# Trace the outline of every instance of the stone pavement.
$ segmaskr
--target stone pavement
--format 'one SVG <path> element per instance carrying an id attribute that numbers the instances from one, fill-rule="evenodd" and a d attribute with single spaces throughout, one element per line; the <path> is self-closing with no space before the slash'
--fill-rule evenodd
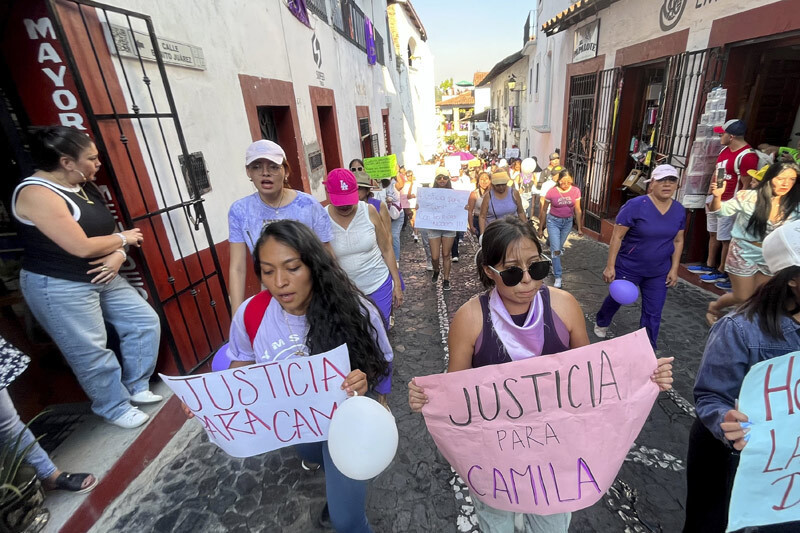
<path id="1" fill-rule="evenodd" d="M 106 512 L 91 531 L 100 532 L 306 532 L 321 531 L 315 523 L 324 503 L 324 473 L 304 471 L 290 448 L 247 459 L 230 458 L 207 440 L 196 423 L 189 422 L 164 451 Z M 407 232 L 403 234 L 401 266 L 407 285 L 405 305 L 396 314 L 396 326 L 389 335 L 395 350 L 393 389 L 388 401 L 397 421 L 400 437 L 398 453 L 392 465 L 372 482 L 368 495 L 368 515 L 375 532 L 478 531 L 466 488 L 436 449 L 421 416 L 409 413 L 405 384 L 414 376 L 443 372 L 446 366 L 446 338 L 448 322 L 459 306 L 481 290 L 475 275 L 473 244 L 462 243 L 462 261 L 453 265 L 452 291 L 445 292 L 431 283 L 421 245 L 414 244 Z M 598 504 L 574 514 L 570 531 L 672 532 L 681 530 L 685 489 L 685 455 L 693 412 L 690 394 L 708 330 L 703 321 L 705 307 L 713 295 L 684 282 L 669 291 L 659 342 L 659 355 L 675 355 L 675 393 L 661 395 L 611 489 Z M 564 257 L 564 287 L 580 301 L 586 316 L 592 342 L 592 317 L 607 292 L 600 274 L 606 258 L 607 246 L 573 234 Z M 621 308 L 608 333 L 622 335 L 638 328 L 639 304 Z"/>

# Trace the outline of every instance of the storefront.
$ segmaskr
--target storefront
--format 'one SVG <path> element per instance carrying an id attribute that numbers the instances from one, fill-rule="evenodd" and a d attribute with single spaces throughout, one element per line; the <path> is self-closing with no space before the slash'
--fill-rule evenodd
<path id="1" fill-rule="evenodd" d="M 645 180 L 655 165 L 669 162 L 682 173 L 678 199 L 684 201 L 689 211 L 684 262 L 702 261 L 705 257 L 707 238 L 702 200 L 708 187 L 712 169 L 692 160 L 714 158 L 721 148 L 710 128 L 732 118 L 740 118 L 748 124 L 746 139 L 754 148 L 762 144 L 796 147 L 800 128 L 800 14 L 790 0 L 783 0 L 737 11 L 737 5 L 718 3 L 704 7 L 705 3 L 666 2 L 657 17 L 640 3 L 584 0 L 543 26 L 543 31 L 552 33 L 574 27 L 576 37 L 586 25 L 598 22 L 600 27 L 597 56 L 567 64 L 563 146 L 566 164 L 574 169 L 577 183 L 584 189 L 586 219 L 585 226 L 605 242 L 609 240 L 614 217 L 626 200 L 646 192 Z M 634 21 L 644 21 L 627 36 L 604 22 L 611 21 L 620 26 Z M 709 92 L 719 86 L 726 97 L 707 104 Z M 663 35 L 648 39 L 636 39 L 636 32 L 643 37 L 655 31 Z M 647 24 L 659 24 L 649 32 Z"/>

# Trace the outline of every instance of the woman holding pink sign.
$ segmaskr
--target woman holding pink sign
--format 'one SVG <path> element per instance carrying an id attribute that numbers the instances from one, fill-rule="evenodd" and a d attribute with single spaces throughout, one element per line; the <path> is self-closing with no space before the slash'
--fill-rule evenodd
<path id="1" fill-rule="evenodd" d="M 542 254 L 541 247 L 532 226 L 516 217 L 507 217 L 487 225 L 476 260 L 479 279 L 488 291 L 470 300 L 457 311 L 450 326 L 448 339 L 449 353 L 448 372 L 518 361 L 526 358 L 558 353 L 589 344 L 583 311 L 573 296 L 562 290 L 545 286 L 543 281 L 550 271 L 550 260 Z M 473 497 L 479 524 L 484 533 L 514 531 L 514 513 L 493 508 Z M 568 532 L 571 513 L 548 515 L 524 514 L 525 532 Z M 650 378 L 664 390 L 671 388 L 671 358 L 658 360 L 658 367 Z M 418 413 L 429 399 L 413 379 L 409 384 L 409 406 Z"/>

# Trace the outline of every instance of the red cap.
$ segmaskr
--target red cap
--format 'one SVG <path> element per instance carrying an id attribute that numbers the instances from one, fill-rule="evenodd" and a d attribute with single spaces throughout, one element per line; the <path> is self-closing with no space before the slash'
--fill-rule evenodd
<path id="1" fill-rule="evenodd" d="M 338 168 L 333 170 L 329 173 L 325 182 L 325 187 L 332 205 L 339 206 L 355 205 L 359 201 L 357 181 L 354 174 L 348 169 Z"/>

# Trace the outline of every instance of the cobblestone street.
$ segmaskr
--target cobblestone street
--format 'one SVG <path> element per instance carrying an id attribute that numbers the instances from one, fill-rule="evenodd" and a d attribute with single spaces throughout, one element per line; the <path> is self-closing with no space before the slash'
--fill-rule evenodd
<path id="1" fill-rule="evenodd" d="M 92 530 L 128 532 L 296 532 L 319 531 L 316 520 L 324 504 L 324 473 L 304 471 L 290 448 L 243 460 L 229 457 L 206 439 L 196 422 L 187 423 L 161 455 L 105 513 Z M 393 465 L 372 482 L 368 495 L 368 515 L 375 532 L 478 531 L 466 489 L 437 450 L 420 415 L 412 414 L 407 407 L 406 383 L 414 376 L 443 372 L 446 365 L 446 326 L 458 307 L 480 290 L 474 271 L 472 243 L 461 243 L 461 262 L 453 265 L 452 291 L 446 293 L 431 283 L 422 248 L 404 231 L 401 267 L 407 286 L 405 304 L 397 313 L 395 326 L 390 335 L 395 351 L 393 390 L 389 402 L 400 432 L 400 445 Z M 682 527 L 685 490 L 685 455 L 689 430 L 694 414 L 690 401 L 693 382 L 708 331 L 702 316 L 711 295 L 683 281 L 668 294 L 659 342 L 661 356 L 675 355 L 675 391 L 670 394 L 662 393 L 610 491 L 595 506 L 573 514 L 571 531 L 675 532 Z M 582 305 L 592 341 L 592 317 L 608 290 L 599 275 L 606 260 L 607 246 L 573 234 L 564 257 L 564 289 L 572 293 Z M 608 333 L 621 336 L 638 328 L 640 306 L 636 304 L 620 309 Z"/>

